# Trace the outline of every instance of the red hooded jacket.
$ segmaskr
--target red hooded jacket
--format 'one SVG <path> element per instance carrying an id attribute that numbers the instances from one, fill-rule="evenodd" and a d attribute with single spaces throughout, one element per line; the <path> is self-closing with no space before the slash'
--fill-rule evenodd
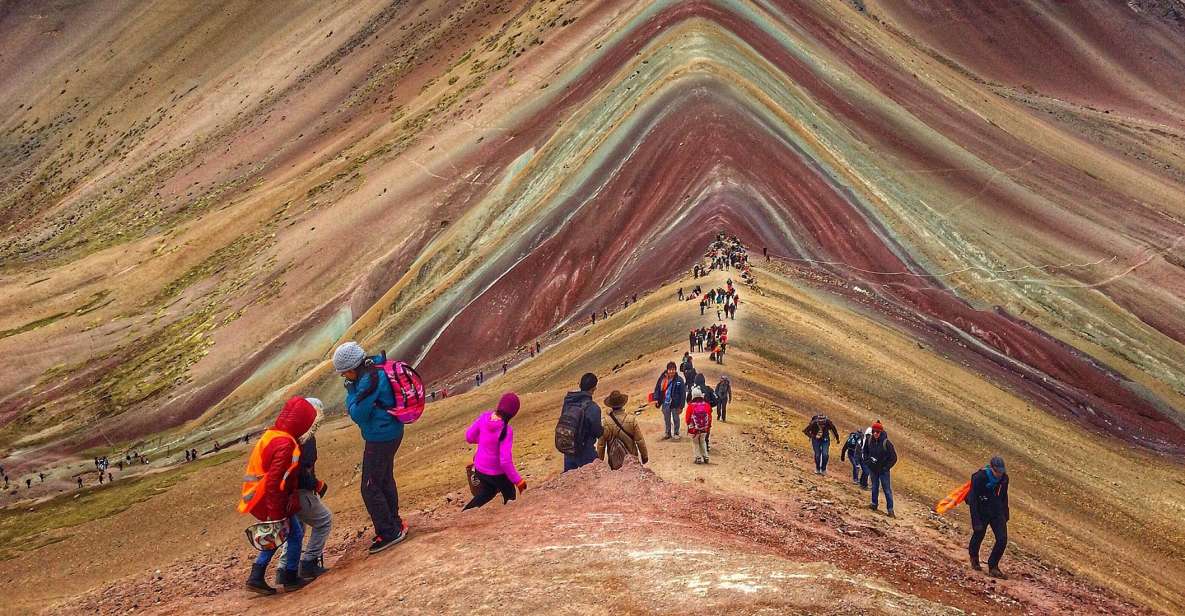
<path id="1" fill-rule="evenodd" d="M 281 485 L 284 474 L 292 463 L 292 457 L 296 444 L 287 438 L 274 438 L 262 452 L 263 465 L 267 472 L 264 486 L 265 490 L 263 497 L 250 512 L 260 520 L 276 520 L 288 517 L 296 513 L 300 508 L 296 491 L 298 482 L 295 472 L 289 479 L 281 490 Z M 316 417 L 316 410 L 304 397 L 294 397 L 288 400 L 273 425 L 272 429 L 286 432 L 298 440 L 310 429 Z"/>

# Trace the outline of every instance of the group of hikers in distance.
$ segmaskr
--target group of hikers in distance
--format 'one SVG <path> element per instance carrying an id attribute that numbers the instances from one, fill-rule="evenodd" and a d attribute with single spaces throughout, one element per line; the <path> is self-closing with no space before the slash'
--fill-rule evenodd
<path id="1" fill-rule="evenodd" d="M 319 399 L 296 396 L 287 400 L 271 428 L 263 432 L 249 456 L 238 509 L 260 520 L 246 530 L 247 541 L 258 550 L 245 586 L 254 593 L 273 594 L 277 591 L 266 581 L 266 570 L 278 551 L 282 555 L 274 582 L 288 591 L 296 591 L 326 572 L 322 555 L 332 524 L 332 515 L 323 501 L 329 486 L 316 476 L 316 432 L 325 412 Z M 385 354 L 369 355 L 356 341 L 338 345 L 332 356 L 333 369 L 343 378 L 346 411 L 363 438 L 360 492 L 375 531 L 368 552 L 375 555 L 407 539 L 408 526 L 401 516 L 393 463 L 404 437 L 404 426 L 417 420 L 425 408 L 424 382 L 410 365 L 386 359 Z M 580 377 L 577 390 L 564 395 L 555 429 L 555 447 L 563 456 L 564 473 L 603 459 L 611 469 L 619 469 L 630 456 L 645 464 L 650 460 L 646 440 L 634 413 L 625 410 L 630 396 L 615 390 L 602 401 L 609 410 L 604 416 L 594 398 L 599 378 L 590 372 Z M 705 375 L 695 369 L 691 353 L 703 349 L 692 330 L 691 347 L 680 365 L 670 361 L 659 375 L 648 401 L 663 414 L 664 440 L 679 439 L 681 418 L 691 439 L 694 464 L 709 464 L 713 418 L 724 423 L 733 394 L 729 377 L 723 374 L 714 388 L 707 385 Z M 482 507 L 498 495 L 508 504 L 527 490 L 527 483 L 515 464 L 513 421 L 521 409 L 518 394 L 506 391 L 493 409 L 480 414 L 462 435 L 466 442 L 477 446 L 467 473 L 472 496 L 463 509 Z M 938 505 L 941 512 L 966 499 L 971 510 L 974 532 L 968 547 L 973 568 L 980 569 L 978 552 L 988 526 L 997 539 L 988 561 L 990 575 L 1004 577 L 998 567 L 1007 542 L 1007 477 L 1002 459 L 996 457 L 964 486 Z M 883 489 L 889 516 L 895 516 L 889 473 L 897 461 L 896 450 L 879 420 L 861 432 L 851 432 L 840 454 L 852 462 L 852 482 L 872 487 L 871 508 L 877 510 L 878 492 Z M 817 414 L 803 431 L 811 440 L 817 473 L 826 474 L 831 436 L 838 440 L 838 431 L 828 417 Z M 719 235 L 706 256 L 712 269 L 744 267 L 749 280 L 747 257 L 738 240 Z M 728 335 L 726 324 L 707 331 L 722 340 Z M 697 278 L 707 271 L 696 268 Z"/>

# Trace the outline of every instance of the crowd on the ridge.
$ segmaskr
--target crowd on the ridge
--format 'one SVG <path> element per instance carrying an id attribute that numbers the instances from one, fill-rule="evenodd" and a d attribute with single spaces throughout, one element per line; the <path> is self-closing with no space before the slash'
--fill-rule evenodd
<path id="1" fill-rule="evenodd" d="M 256 593 L 271 594 L 277 592 L 266 580 L 266 569 L 277 553 L 282 554 L 274 583 L 289 591 L 297 590 L 324 573 L 323 551 L 333 518 L 323 500 L 329 486 L 316 476 L 316 432 L 324 413 L 320 400 L 296 396 L 287 401 L 270 429 L 262 434 L 249 458 L 239 509 L 261 520 L 247 530 L 248 539 L 259 551 L 245 586 Z M 375 532 L 368 551 L 374 555 L 404 541 L 410 530 L 401 515 L 393 466 L 404 437 L 404 421 L 399 417 L 414 392 L 392 369 L 385 356 L 368 354 L 356 341 L 338 345 L 332 357 L 333 369 L 344 379 L 346 411 L 362 435 L 360 492 Z M 720 307 L 716 322 L 689 331 L 688 348 L 680 363 L 669 361 L 647 398 L 663 415 L 663 440 L 679 440 L 681 423 L 691 440 L 694 464 L 710 464 L 712 423 L 727 422 L 733 391 L 729 377 L 723 374 L 713 388 L 695 366 L 693 354 L 707 352 L 710 360 L 721 365 L 727 352 L 729 329 L 723 314 L 734 320 L 740 297 L 729 278 L 726 287 L 703 294 L 698 286 L 685 296 L 680 288 L 679 300 L 700 300 L 701 317 L 711 301 Z M 595 398 L 599 380 L 591 371 L 580 376 L 577 390 L 564 395 L 555 428 L 555 447 L 562 455 L 564 473 L 603 459 L 610 469 L 620 469 L 627 458 L 649 462 L 647 441 L 636 417 L 645 410 L 626 411 L 630 396 L 615 390 L 600 402 L 609 410 L 605 414 Z M 518 394 L 506 391 L 493 409 L 479 413 L 463 435 L 465 442 L 477 446 L 466 474 L 472 496 L 463 509 L 481 508 L 499 495 L 506 504 L 526 492 L 528 484 L 515 463 L 515 420 L 521 408 Z M 1002 459 L 997 457 L 979 471 L 952 502 L 968 501 L 975 531 L 968 547 L 972 565 L 979 570 L 979 546 L 989 526 L 998 540 L 988 561 L 991 576 L 1004 577 L 997 567 L 1007 542 L 1007 477 Z M 899 458 L 880 420 L 848 434 L 840 455 L 852 464 L 852 481 L 871 491 L 870 508 L 876 510 L 883 491 L 888 515 L 895 517 L 890 475 Z M 743 279 L 753 281 L 746 252 L 738 239 L 720 233 L 692 274 L 697 280 L 713 270 L 741 269 Z M 832 438 L 839 441 L 839 431 L 827 415 L 815 415 L 803 431 L 811 441 L 816 473 L 826 475 Z M 484 372 L 477 372 L 475 382 L 484 383 Z"/>

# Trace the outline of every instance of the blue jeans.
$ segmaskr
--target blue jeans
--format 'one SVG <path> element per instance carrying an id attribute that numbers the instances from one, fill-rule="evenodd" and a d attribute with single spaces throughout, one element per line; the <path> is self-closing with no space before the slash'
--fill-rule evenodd
<path id="1" fill-rule="evenodd" d="M 860 474 L 859 479 L 860 485 L 862 489 L 867 489 L 869 480 L 870 472 L 866 464 L 860 461 Z"/>
<path id="2" fill-rule="evenodd" d="M 286 550 L 284 562 L 281 568 L 291 571 L 298 571 L 301 553 L 300 547 L 303 542 L 303 530 L 300 520 L 295 516 L 289 517 L 290 529 L 286 544 L 297 549 L 290 549 Z M 254 562 L 258 565 L 268 565 L 275 554 L 276 550 L 266 550 L 260 552 Z"/>
<path id="3" fill-rule="evenodd" d="M 878 488 L 883 487 L 887 509 L 890 512 L 894 510 L 893 499 L 890 480 L 890 470 L 885 470 L 879 473 L 874 472 L 871 476 L 871 505 L 875 508 L 878 503 Z"/>
<path id="4" fill-rule="evenodd" d="M 860 472 L 862 469 L 862 465 L 853 457 L 849 455 L 848 460 L 851 465 L 852 469 L 852 479 L 853 483 L 859 482 L 860 478 Z"/>
<path id="5" fill-rule="evenodd" d="M 821 438 L 823 439 L 812 438 L 811 440 L 816 470 L 825 473 L 829 458 L 829 438 Z"/>

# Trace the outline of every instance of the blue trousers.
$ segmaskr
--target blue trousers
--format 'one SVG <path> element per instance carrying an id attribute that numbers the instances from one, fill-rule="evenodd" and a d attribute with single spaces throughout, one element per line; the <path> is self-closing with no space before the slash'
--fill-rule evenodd
<path id="1" fill-rule="evenodd" d="M 301 552 L 300 548 L 303 542 L 303 528 L 301 523 L 296 516 L 289 517 L 290 527 L 287 543 L 292 549 L 286 550 L 285 561 L 281 568 L 294 572 L 298 570 L 300 560 Z M 266 550 L 260 552 L 254 562 L 258 565 L 268 565 L 275 554 L 276 550 Z"/>
<path id="2" fill-rule="evenodd" d="M 812 438 L 811 441 L 814 454 L 814 459 L 817 471 L 825 472 L 829 459 L 829 438 Z"/>
<path id="3" fill-rule="evenodd" d="M 862 489 L 867 489 L 869 480 L 870 473 L 867 465 L 862 462 L 861 461 L 860 465 L 860 474 L 859 479 L 860 485 Z"/>
<path id="4" fill-rule="evenodd" d="M 855 483 L 859 481 L 861 476 L 861 472 L 863 469 L 862 465 L 853 457 L 849 456 L 848 460 L 851 465 L 852 469 L 852 481 Z"/>
<path id="5" fill-rule="evenodd" d="M 871 476 L 871 505 L 875 508 L 878 503 L 878 488 L 883 487 L 887 509 L 889 511 L 893 511 L 894 509 L 890 478 L 890 470 L 885 470 L 878 473 L 874 472 Z"/>

